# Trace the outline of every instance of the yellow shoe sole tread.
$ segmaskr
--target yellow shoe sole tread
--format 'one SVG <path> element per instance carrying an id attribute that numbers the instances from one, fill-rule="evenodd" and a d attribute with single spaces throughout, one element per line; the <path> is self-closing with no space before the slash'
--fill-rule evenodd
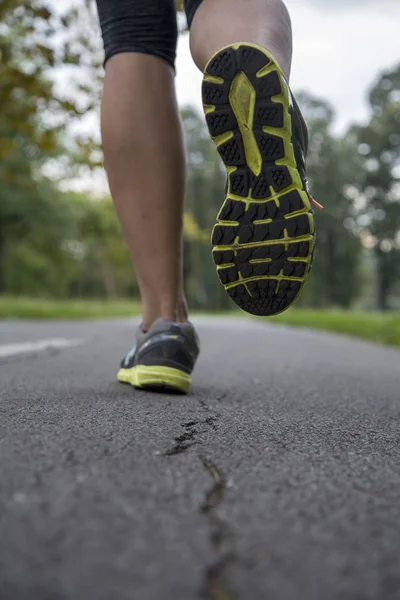
<path id="1" fill-rule="evenodd" d="M 266 50 L 254 44 L 239 43 L 224 48 L 211 58 L 205 70 L 202 92 L 208 128 L 227 170 L 228 178 L 227 193 L 212 233 L 213 255 L 219 277 L 229 295 L 245 312 L 266 316 L 277 314 L 287 309 L 300 295 L 311 267 L 314 248 L 314 221 L 308 194 L 298 169 L 293 144 L 293 108 L 288 87 L 278 64 Z"/>

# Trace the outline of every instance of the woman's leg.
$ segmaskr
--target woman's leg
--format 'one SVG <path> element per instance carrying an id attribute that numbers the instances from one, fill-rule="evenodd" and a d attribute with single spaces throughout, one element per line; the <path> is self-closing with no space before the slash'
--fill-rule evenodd
<path id="1" fill-rule="evenodd" d="M 289 14 L 282 0 L 202 0 L 187 0 L 188 9 L 192 9 L 190 16 L 194 17 L 191 23 L 191 48 L 193 57 L 198 67 L 203 71 L 210 57 L 226 45 L 242 42 L 254 43 L 264 47 L 272 53 L 282 69 L 287 80 L 289 80 L 292 56 L 292 32 Z"/>
<path id="2" fill-rule="evenodd" d="M 180 322 L 187 321 L 187 311 L 182 284 L 182 229 L 186 171 L 181 126 L 174 85 L 174 64 L 177 36 L 177 30 L 174 0 L 97 0 L 106 56 L 104 92 L 102 106 L 102 135 L 106 169 L 113 198 L 133 263 L 141 293 L 143 309 L 143 325 L 147 330 L 158 317 Z"/>

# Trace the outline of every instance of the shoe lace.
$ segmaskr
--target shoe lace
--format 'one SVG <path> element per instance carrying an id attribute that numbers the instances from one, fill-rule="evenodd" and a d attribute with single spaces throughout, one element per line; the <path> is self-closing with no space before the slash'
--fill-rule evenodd
<path id="1" fill-rule="evenodd" d="M 321 210 L 325 209 L 324 208 L 323 205 L 322 205 L 319 203 L 310 195 L 310 198 L 311 202 Z"/>
<path id="2" fill-rule="evenodd" d="M 325 209 L 324 208 L 321 204 L 316 201 L 311 194 L 310 189 L 309 183 L 307 178 L 305 178 L 305 189 L 308 195 L 311 202 L 321 210 Z"/>

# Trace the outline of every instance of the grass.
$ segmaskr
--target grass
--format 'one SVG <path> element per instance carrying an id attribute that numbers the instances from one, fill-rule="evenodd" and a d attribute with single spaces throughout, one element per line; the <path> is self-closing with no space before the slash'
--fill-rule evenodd
<path id="1" fill-rule="evenodd" d="M 113 318 L 140 315 L 141 311 L 141 307 L 139 301 L 129 300 L 114 300 L 110 301 L 98 300 L 57 300 L 25 298 L 0 297 L 0 318 L 29 319 L 80 319 Z"/>
<path id="2" fill-rule="evenodd" d="M 395 312 L 381 313 L 375 312 L 324 310 L 293 309 L 279 315 L 270 319 L 271 322 L 279 323 L 299 327 L 304 327 L 350 335 L 359 338 L 389 345 L 400 346 L 400 312 Z"/>
<path id="3" fill-rule="evenodd" d="M 380 313 L 372 312 L 293 309 L 275 317 L 269 318 L 268 322 L 299 327 L 304 327 L 345 334 L 359 338 L 389 345 L 400 346 L 400 312 Z M 79 319 L 129 317 L 140 314 L 140 302 L 128 300 L 52 300 L 4 297 L 0 297 L 0 318 L 33 319 Z M 238 313 L 226 313 L 232 316 Z"/>

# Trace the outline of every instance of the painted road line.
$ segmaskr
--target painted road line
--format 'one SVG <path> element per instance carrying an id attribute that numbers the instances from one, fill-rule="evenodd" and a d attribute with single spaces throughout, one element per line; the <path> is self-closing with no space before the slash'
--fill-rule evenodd
<path id="1" fill-rule="evenodd" d="M 0 358 L 3 358 L 22 354 L 42 352 L 51 349 L 60 349 L 78 346 L 84 342 L 78 339 L 54 338 L 52 339 L 39 340 L 34 342 L 14 343 L 0 345 Z"/>

